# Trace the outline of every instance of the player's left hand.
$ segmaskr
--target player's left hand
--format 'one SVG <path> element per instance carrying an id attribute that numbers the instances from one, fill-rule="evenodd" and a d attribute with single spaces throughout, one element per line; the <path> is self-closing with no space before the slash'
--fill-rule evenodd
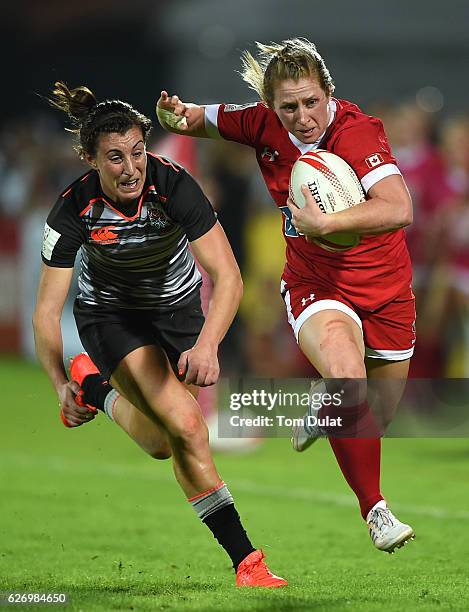
<path id="1" fill-rule="evenodd" d="M 77 427 L 82 425 L 95 418 L 96 413 L 96 409 L 91 408 L 80 403 L 77 398 L 80 396 L 81 389 L 76 381 L 71 380 L 61 385 L 58 389 L 60 417 L 64 425 L 69 428 Z"/>
<path id="2" fill-rule="evenodd" d="M 179 376 L 184 376 L 184 382 L 187 384 L 193 384 L 203 387 L 212 385 L 216 383 L 218 379 L 220 371 L 217 353 L 218 347 L 214 347 L 206 344 L 197 344 L 190 349 L 182 353 L 178 362 L 178 370 Z"/>
<path id="3" fill-rule="evenodd" d="M 324 214 L 319 208 L 306 185 L 302 185 L 301 190 L 305 198 L 305 206 L 302 208 L 297 207 L 291 198 L 287 198 L 287 204 L 292 216 L 291 221 L 298 233 L 305 235 L 308 240 L 308 236 L 321 236 L 331 232 L 327 230 L 329 218 L 327 214 Z"/>

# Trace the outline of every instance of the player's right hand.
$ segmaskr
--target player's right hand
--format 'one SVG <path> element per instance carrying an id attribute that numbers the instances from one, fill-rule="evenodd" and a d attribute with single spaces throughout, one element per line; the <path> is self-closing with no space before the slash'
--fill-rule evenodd
<path id="1" fill-rule="evenodd" d="M 217 352 L 218 352 L 218 346 L 209 345 L 202 343 L 196 343 L 192 348 L 185 351 L 181 354 L 178 363 L 178 372 L 180 377 L 184 377 L 185 384 L 194 384 L 201 387 L 211 386 L 217 382 L 220 371 Z"/>
<path id="2" fill-rule="evenodd" d="M 157 105 L 158 107 L 175 114 L 180 116 L 183 115 L 187 108 L 186 104 L 181 101 L 177 95 L 169 96 L 168 91 L 162 90 Z"/>
<path id="3" fill-rule="evenodd" d="M 187 105 L 179 100 L 177 95 L 170 96 L 165 90 L 163 90 L 157 103 L 156 113 L 161 125 L 167 129 L 171 128 L 179 130 L 186 130 L 188 126 L 186 117 Z"/>
<path id="4" fill-rule="evenodd" d="M 196 126 L 204 112 L 201 106 L 195 104 L 182 102 L 177 95 L 169 95 L 167 91 L 163 90 L 157 103 L 157 112 L 158 119 L 168 126 L 182 131 L 191 129 Z M 172 115 L 161 116 L 158 112 L 159 109 Z"/>
<path id="5" fill-rule="evenodd" d="M 301 191 L 305 199 L 305 204 L 303 208 L 299 208 L 289 196 L 287 199 L 287 205 L 291 213 L 291 223 L 298 233 L 309 237 L 322 236 L 332 232 L 328 229 L 328 225 L 334 215 L 329 215 L 322 213 L 306 185 L 301 185 Z"/>
<path id="6" fill-rule="evenodd" d="M 76 381 L 69 381 L 61 386 L 58 391 L 59 399 L 60 415 L 61 419 L 65 426 L 70 428 L 77 427 L 94 419 L 96 411 L 86 406 L 81 406 L 75 399 L 82 390 Z"/>

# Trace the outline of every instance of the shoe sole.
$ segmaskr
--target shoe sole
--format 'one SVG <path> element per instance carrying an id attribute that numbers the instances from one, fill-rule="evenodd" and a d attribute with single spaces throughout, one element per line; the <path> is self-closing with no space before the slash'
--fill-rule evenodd
<path id="1" fill-rule="evenodd" d="M 303 444 L 300 448 L 296 442 L 297 436 L 297 432 L 302 430 L 303 428 L 299 426 L 293 426 L 293 434 L 290 440 L 293 448 L 297 452 L 304 452 L 322 436 L 313 437 L 309 437 Z"/>
<path id="2" fill-rule="evenodd" d="M 287 586 L 288 586 L 288 582 L 285 581 L 279 584 L 266 584 L 246 585 L 247 584 L 240 585 L 236 585 L 237 588 L 266 588 L 270 589 L 277 588 L 281 588 Z"/>
<path id="3" fill-rule="evenodd" d="M 390 554 L 394 554 L 397 549 L 401 548 L 411 541 L 415 539 L 415 533 L 412 531 L 405 533 L 398 541 L 392 544 L 389 548 L 385 549 L 379 549 Z"/>

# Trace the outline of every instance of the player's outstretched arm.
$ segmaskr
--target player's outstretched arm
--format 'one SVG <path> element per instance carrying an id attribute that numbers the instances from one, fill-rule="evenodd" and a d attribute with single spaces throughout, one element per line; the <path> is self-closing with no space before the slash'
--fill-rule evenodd
<path id="1" fill-rule="evenodd" d="M 168 131 L 179 134 L 197 137 L 209 137 L 205 129 L 205 107 L 190 103 L 185 103 L 181 101 L 177 95 L 170 96 L 167 91 L 163 90 L 157 103 L 156 108 L 156 112 L 158 120 L 161 126 Z"/>

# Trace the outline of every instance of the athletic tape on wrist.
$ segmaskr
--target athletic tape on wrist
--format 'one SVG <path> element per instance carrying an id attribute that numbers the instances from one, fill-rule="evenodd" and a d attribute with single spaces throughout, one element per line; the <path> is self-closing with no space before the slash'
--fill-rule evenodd
<path id="1" fill-rule="evenodd" d="M 157 105 L 156 110 L 157 116 L 160 122 L 169 127 L 176 128 L 180 128 L 183 126 L 187 126 L 187 122 L 185 117 L 177 115 L 171 111 L 168 111 L 158 106 Z"/>

